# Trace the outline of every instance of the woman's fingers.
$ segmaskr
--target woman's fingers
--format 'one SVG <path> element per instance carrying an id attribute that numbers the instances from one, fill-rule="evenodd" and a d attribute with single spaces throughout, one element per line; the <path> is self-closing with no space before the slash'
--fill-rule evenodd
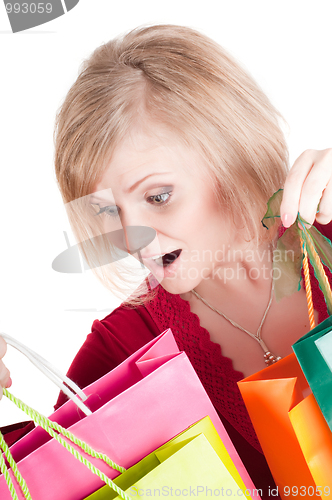
<path id="1" fill-rule="evenodd" d="M 0 361 L 0 400 L 2 397 L 3 393 L 2 389 L 4 388 L 8 388 L 10 387 L 12 382 L 10 377 L 10 373 L 9 371 L 2 361 Z"/>
<path id="2" fill-rule="evenodd" d="M 330 180 L 327 186 L 323 192 L 323 194 L 319 204 L 319 213 L 317 213 L 316 218 L 319 223 L 324 224 L 328 224 L 332 219 L 332 180 Z"/>
<path id="3" fill-rule="evenodd" d="M 332 171 L 331 164 L 332 166 L 332 158 L 330 166 L 327 161 L 320 161 L 315 163 L 310 171 L 303 184 L 299 204 L 299 212 L 302 218 L 312 225 L 316 217 L 318 207 L 321 203 L 323 194 L 331 179 Z M 325 198 L 324 204 L 326 209 L 329 201 Z M 332 202 L 330 207 L 332 209 Z"/>
<path id="4" fill-rule="evenodd" d="M 10 381 L 10 373 L 8 369 L 1 360 L 0 362 L 0 383 L 1 387 L 7 387 L 7 385 Z"/>
<path id="5" fill-rule="evenodd" d="M 285 182 L 282 202 L 280 207 L 280 211 L 282 222 L 285 227 L 288 227 L 295 222 L 299 208 L 301 193 L 303 184 L 313 164 L 313 153 L 310 149 L 303 153 L 297 159 L 290 170 Z"/>
<path id="6" fill-rule="evenodd" d="M 281 217 L 284 226 L 288 227 L 293 224 L 299 211 L 302 218 L 311 224 L 315 221 L 318 205 L 321 216 L 317 216 L 317 221 L 325 224 L 331 221 L 332 217 L 332 196 L 331 191 L 332 187 L 332 149 L 327 149 L 322 151 L 310 150 L 306 151 L 296 160 L 287 177 L 284 188 L 283 198 L 280 209 Z"/>
<path id="7" fill-rule="evenodd" d="M 10 387 L 12 382 L 10 377 L 10 373 L 8 369 L 4 364 L 2 360 L 7 351 L 7 345 L 3 338 L 0 335 L 0 400 L 2 397 L 2 388 L 6 388 Z"/>
<path id="8" fill-rule="evenodd" d="M 7 344 L 4 339 L 3 339 L 0 334 L 0 359 L 2 359 L 6 353 L 7 351 Z"/>

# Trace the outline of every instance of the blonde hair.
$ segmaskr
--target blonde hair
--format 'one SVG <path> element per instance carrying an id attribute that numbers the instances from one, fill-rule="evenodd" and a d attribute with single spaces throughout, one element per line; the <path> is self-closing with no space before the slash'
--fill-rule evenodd
<path id="1" fill-rule="evenodd" d="M 69 91 L 57 115 L 55 135 L 55 164 L 57 180 L 65 203 L 82 198 L 91 193 L 106 168 L 114 150 L 126 136 L 134 124 L 145 119 L 165 125 L 175 132 L 182 142 L 200 153 L 208 166 L 207 174 L 214 178 L 215 192 L 221 204 L 234 217 L 240 215 L 249 240 L 261 241 L 272 238 L 273 234 L 262 229 L 261 220 L 266 210 L 267 201 L 273 193 L 283 186 L 288 169 L 288 152 L 279 121 L 282 117 L 250 76 L 218 44 L 193 29 L 172 25 L 158 25 L 136 29 L 97 48 L 83 64 L 79 76 Z M 120 290 L 122 278 L 121 273 L 111 266 L 111 273 L 103 267 L 98 267 L 100 244 L 95 245 L 88 240 L 99 232 L 93 227 L 97 218 L 88 220 L 69 213 L 75 234 L 82 247 L 85 258 L 103 283 Z M 110 250 L 105 240 L 103 252 Z"/>

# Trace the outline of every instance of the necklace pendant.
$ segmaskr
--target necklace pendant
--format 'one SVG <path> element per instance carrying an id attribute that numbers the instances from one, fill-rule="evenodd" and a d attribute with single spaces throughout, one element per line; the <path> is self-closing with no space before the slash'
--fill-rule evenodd
<path id="1" fill-rule="evenodd" d="M 266 351 L 264 355 L 264 359 L 267 366 L 271 366 L 271 365 L 276 363 L 278 361 L 282 359 L 280 356 L 276 356 L 269 351 Z"/>

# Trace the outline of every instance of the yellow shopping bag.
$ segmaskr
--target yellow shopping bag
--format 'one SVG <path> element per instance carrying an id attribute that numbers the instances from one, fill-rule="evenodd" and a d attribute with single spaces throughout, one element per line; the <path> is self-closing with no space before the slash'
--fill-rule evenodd
<path id="1" fill-rule="evenodd" d="M 130 497 L 139 498 L 155 496 L 193 496 L 197 497 L 220 496 L 230 496 L 234 497 L 241 496 L 250 500 L 252 492 L 248 491 L 213 425 L 208 416 L 201 420 L 162 446 L 116 478 L 114 482 Z M 85 499 L 87 500 L 111 500 L 119 497 L 110 487 L 105 486 Z M 253 495 L 255 499 L 259 498 L 259 493 L 256 489 Z"/>

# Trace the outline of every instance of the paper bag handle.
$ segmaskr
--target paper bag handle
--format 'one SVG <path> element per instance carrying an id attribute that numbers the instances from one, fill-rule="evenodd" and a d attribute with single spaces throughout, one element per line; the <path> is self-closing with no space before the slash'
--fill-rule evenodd
<path id="1" fill-rule="evenodd" d="M 329 303 L 332 303 L 332 293 L 330 284 L 324 268 L 320 258 L 314 247 L 311 237 L 308 231 L 305 232 L 306 237 L 305 242 L 302 237 L 300 238 L 304 256 L 303 259 L 303 265 L 304 277 L 306 292 L 307 303 L 310 326 L 311 330 L 315 328 L 315 324 L 313 303 L 310 276 L 308 259 L 307 246 L 309 247 L 310 251 L 311 258 L 313 258 L 316 266 L 324 282 L 325 287 L 324 287 L 327 298 Z"/>
<path id="2" fill-rule="evenodd" d="M 46 376 L 64 392 L 67 396 L 70 399 L 87 415 L 93 414 L 90 410 L 82 401 L 86 401 L 87 397 L 81 389 L 71 380 L 65 375 L 64 375 L 55 367 L 44 358 L 31 349 L 9 335 L 4 333 L 0 333 L 0 336 L 10 345 L 27 357 L 30 361 L 33 364 Z"/>
<path id="3" fill-rule="evenodd" d="M 32 500 L 31 496 L 25 481 L 18 470 L 17 465 L 12 456 L 8 446 L 4 439 L 4 438 L 0 430 L 0 452 L 3 451 L 5 456 L 21 489 L 26 500 Z M 4 458 L 2 453 L 0 453 L 0 468 L 1 472 L 4 476 L 13 500 L 18 500 L 18 497 L 10 475 Z"/>
<path id="4" fill-rule="evenodd" d="M 50 420 L 11 394 L 8 390 L 4 388 L 2 393 L 9 399 L 19 408 L 27 414 L 36 424 L 44 429 L 49 435 L 55 439 L 71 453 L 77 459 L 87 467 L 103 481 L 114 490 L 125 500 L 130 500 L 129 496 L 101 471 L 85 458 L 63 438 L 66 438 L 80 448 L 87 454 L 95 458 L 101 459 L 112 468 L 121 472 L 126 471 L 123 467 L 118 465 L 105 455 L 94 450 L 86 443 L 77 438 L 71 433 L 57 423 Z M 93 414 L 82 402 L 88 398 L 84 393 L 76 384 L 63 374 L 44 358 L 20 342 L 5 333 L 0 333 L 4 340 L 10 345 L 26 356 L 31 362 L 55 384 L 87 415 Z M 0 469 L 4 476 L 11 494 L 13 500 L 19 500 L 6 464 L 2 451 L 4 454 L 16 480 L 19 485 L 26 500 L 32 500 L 31 496 L 26 483 L 24 479 L 21 475 L 1 432 L 0 433 Z"/>

